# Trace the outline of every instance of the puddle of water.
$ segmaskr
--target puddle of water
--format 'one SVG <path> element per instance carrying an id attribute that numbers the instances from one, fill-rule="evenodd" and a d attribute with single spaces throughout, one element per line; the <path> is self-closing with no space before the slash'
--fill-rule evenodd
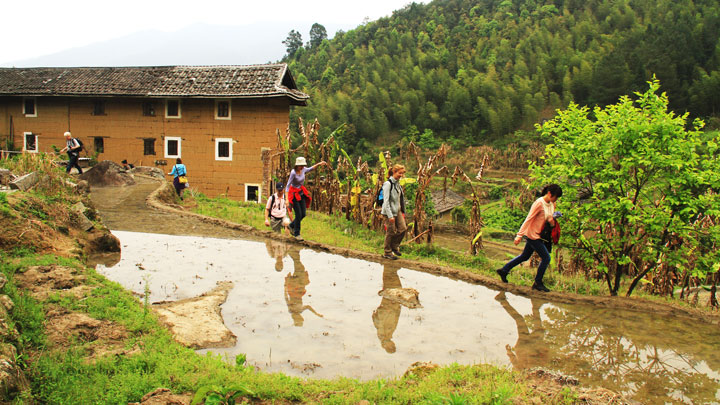
<path id="1" fill-rule="evenodd" d="M 264 370 L 320 378 L 343 376 L 364 379 L 400 376 L 415 361 L 430 361 L 445 365 L 455 362 L 462 364 L 487 363 L 512 366 L 521 369 L 539 367 L 577 377 L 583 384 L 601 386 L 623 393 L 643 403 L 682 402 L 705 403 L 720 402 L 720 331 L 715 327 L 681 319 L 668 319 L 650 314 L 578 305 L 552 304 L 396 266 L 364 261 L 287 245 L 277 241 L 253 241 L 115 231 L 123 246 L 122 259 L 112 267 L 98 265 L 98 271 L 140 295 L 148 283 L 150 302 L 169 301 L 193 297 L 214 288 L 217 281 L 233 281 L 235 286 L 221 310 L 227 327 L 238 337 L 236 347 L 211 350 L 232 357 L 245 353 L 250 363 Z M 401 287 L 417 289 L 422 308 L 410 309 L 397 302 L 378 296 L 380 289 Z"/>

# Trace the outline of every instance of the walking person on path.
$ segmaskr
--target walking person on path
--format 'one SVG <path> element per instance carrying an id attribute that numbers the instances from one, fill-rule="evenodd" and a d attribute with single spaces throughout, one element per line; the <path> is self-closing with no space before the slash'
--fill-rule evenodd
<path id="1" fill-rule="evenodd" d="M 82 148 L 78 140 L 72 137 L 71 132 L 64 132 L 64 136 L 66 141 L 66 147 L 61 150 L 60 153 L 67 151 L 68 157 L 68 163 L 66 169 L 66 173 L 70 173 L 71 169 L 75 167 L 80 175 L 83 171 L 78 162 L 80 151 Z"/>
<path id="2" fill-rule="evenodd" d="M 396 163 L 389 171 L 388 179 L 383 185 L 383 202 L 381 212 L 385 219 L 386 234 L 384 246 L 384 258 L 394 260 L 401 255 L 399 248 L 407 230 L 405 218 L 405 209 L 404 192 L 399 182 L 406 171 L 404 166 Z"/>
<path id="3" fill-rule="evenodd" d="M 186 167 L 182 162 L 181 158 L 177 158 L 176 163 L 173 167 L 171 172 L 167 174 L 174 176 L 173 183 L 176 191 L 181 200 L 183 200 L 183 191 L 187 184 L 187 171 Z"/>
<path id="4" fill-rule="evenodd" d="M 276 183 L 276 193 L 269 198 L 266 205 L 265 214 L 265 226 L 270 226 L 273 231 L 280 232 L 283 226 L 287 228 L 288 224 L 284 223 L 286 215 L 291 215 L 286 204 L 285 196 L 283 191 L 284 187 L 281 183 Z"/>
<path id="5" fill-rule="evenodd" d="M 309 191 L 304 187 L 305 177 L 306 173 L 310 172 L 320 165 L 328 165 L 324 160 L 310 167 L 306 167 L 307 163 L 304 157 L 297 157 L 294 168 L 291 172 L 287 183 L 286 188 L 288 195 L 287 202 L 289 211 L 291 206 L 295 214 L 295 218 L 290 225 L 291 234 L 298 240 L 304 240 L 300 235 L 301 229 L 301 223 L 306 215 L 306 209 L 310 206 L 311 198 Z"/>
<path id="6" fill-rule="evenodd" d="M 540 236 L 546 223 L 551 227 L 557 226 L 555 218 L 559 217 L 560 213 L 555 211 L 555 204 L 558 198 L 562 197 L 562 188 L 556 184 L 549 184 L 541 192 L 542 196 L 533 203 L 527 216 L 516 236 L 513 244 L 518 245 L 524 236 L 526 239 L 526 244 L 522 253 L 513 259 L 500 269 L 496 270 L 502 281 L 508 283 L 507 277 L 510 271 L 515 267 L 530 258 L 533 252 L 537 252 L 541 260 L 532 289 L 544 292 L 550 291 L 543 283 L 543 276 L 551 260 L 549 252 L 543 240 Z"/>

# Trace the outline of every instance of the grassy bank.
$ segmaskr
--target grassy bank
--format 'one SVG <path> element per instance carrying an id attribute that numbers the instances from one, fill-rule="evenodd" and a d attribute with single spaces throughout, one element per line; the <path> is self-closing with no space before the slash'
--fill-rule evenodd
<path id="1" fill-rule="evenodd" d="M 382 254 L 384 235 L 367 229 L 354 222 L 345 220 L 344 216 L 324 214 L 308 210 L 308 215 L 302 222 L 302 236 L 306 239 L 329 245 L 373 253 Z M 481 255 L 473 256 L 434 245 L 428 245 L 424 243 L 410 243 L 402 245 L 403 258 L 453 267 L 480 274 L 497 277 L 494 269 L 501 267 L 501 262 L 490 260 Z M 258 229 L 267 229 L 264 225 L 264 205 L 236 201 L 222 197 L 208 198 L 200 193 L 185 199 L 185 206 L 197 213 L 238 223 L 250 225 Z M 557 290 L 592 295 L 604 295 L 604 284 L 579 277 L 570 277 L 559 275 L 550 268 L 546 274 L 545 282 Z M 535 268 L 517 267 L 509 277 L 514 284 L 531 286 L 535 275 Z"/>
<path id="2" fill-rule="evenodd" d="M 205 403 L 226 403 L 221 400 L 236 395 L 250 401 L 277 403 L 357 403 L 364 400 L 370 403 L 422 403 L 435 404 L 544 402 L 548 391 L 534 388 L 541 383 L 555 391 L 553 402 L 562 403 L 576 399 L 579 389 L 536 380 L 521 373 L 488 365 L 461 366 L 456 364 L 437 368 L 421 368 L 397 378 L 360 381 L 344 378 L 329 380 L 308 380 L 277 373 L 264 373 L 246 364 L 242 356 L 234 361 L 213 354 L 201 355 L 176 343 L 166 328 L 160 324 L 147 303 L 85 265 L 81 241 L 90 233 L 72 227 L 71 205 L 87 200 L 64 185 L 67 177 L 57 169 L 49 167 L 51 178 L 59 181 L 29 193 L 0 194 L 0 271 L 8 281 L 0 290 L 9 300 L 1 297 L 0 326 L 0 365 L 17 364 L 19 373 L 26 376 L 30 384 L 20 389 L 0 392 L 0 401 L 16 403 L 73 403 L 114 404 L 138 401 L 146 394 L 162 387 Z M 342 232 L 328 233 L 326 243 L 356 247 L 358 238 L 363 240 L 367 249 L 378 248 L 381 237 L 354 227 L 348 227 Z M 235 212 L 246 217 L 234 219 L 262 227 L 261 211 L 254 207 L 243 207 Z M 343 220 L 318 217 L 314 212 L 309 220 L 324 223 L 324 229 L 341 229 Z M 219 200 L 212 210 L 224 210 L 229 204 Z M 308 237 L 320 237 L 310 229 L 313 222 L 309 222 Z M 92 232 L 106 232 L 98 223 Z M 27 169 L 44 171 L 36 165 Z M 5 345 L 12 345 L 15 349 L 8 351 Z M 206 204 L 200 197 L 196 202 Z"/>
<path id="3" fill-rule="evenodd" d="M 308 210 L 308 216 L 303 220 L 302 234 L 305 239 L 329 245 L 373 253 L 382 254 L 384 235 L 378 232 L 371 231 L 339 215 L 328 215 Z M 433 245 L 410 243 L 402 246 L 403 258 L 412 260 L 448 266 L 499 279 L 494 270 L 503 266 L 504 261 L 491 260 L 479 255 L 475 256 Z M 184 206 L 197 213 L 238 223 L 250 225 L 258 229 L 267 229 L 264 225 L 264 205 L 236 201 L 222 197 L 209 198 L 201 194 L 196 194 L 185 199 Z M 588 279 L 582 274 L 561 274 L 556 270 L 554 260 L 546 272 L 544 279 L 546 285 L 553 291 L 595 296 L 608 296 L 608 290 L 605 280 Z M 633 297 L 686 308 L 693 307 L 711 313 L 712 309 L 702 305 L 695 305 L 672 297 L 652 295 L 641 290 L 635 290 Z M 510 283 L 530 287 L 534 281 L 536 268 L 517 266 L 509 276 Z M 499 233 L 507 232 L 500 228 L 487 228 L 483 231 L 489 235 L 493 230 Z M 624 294 L 630 281 L 625 279 L 619 295 Z M 487 205 L 491 210 L 501 203 L 495 202 Z M 511 243 L 506 241 L 496 240 L 500 242 Z"/>
<path id="4" fill-rule="evenodd" d="M 534 397 L 533 391 L 518 373 L 487 365 L 464 366 L 454 365 L 389 380 L 380 379 L 364 382 L 341 378 L 334 380 L 306 380 L 279 374 L 264 373 L 243 364 L 232 365 L 224 359 L 212 354 L 202 356 L 177 344 L 141 301 L 117 284 L 106 279 L 76 260 L 46 255 L 26 254 L 0 260 L 0 269 L 9 280 L 3 291 L 15 301 L 11 322 L 19 331 L 19 349 L 31 381 L 31 389 L 14 399 L 18 403 L 31 400 L 43 403 L 125 403 L 138 400 L 145 394 L 159 387 L 166 387 L 177 393 L 194 393 L 208 390 L 226 394 L 237 392 L 248 398 L 284 402 L 356 403 L 362 400 L 379 403 L 510 403 L 513 399 Z M 44 328 L 51 312 L 84 313 L 95 319 L 111 322 L 114 326 L 128 331 L 127 336 L 119 342 L 130 354 L 91 357 L 103 343 L 98 340 L 92 341 L 70 329 L 68 342 L 62 344 L 49 338 Z M 17 286 L 15 276 L 37 265 L 57 265 L 69 267 L 85 278 L 89 293 L 79 297 L 60 291 L 50 295 L 46 300 L 35 299 Z M 574 397 L 571 389 L 558 397 L 560 401 Z"/>

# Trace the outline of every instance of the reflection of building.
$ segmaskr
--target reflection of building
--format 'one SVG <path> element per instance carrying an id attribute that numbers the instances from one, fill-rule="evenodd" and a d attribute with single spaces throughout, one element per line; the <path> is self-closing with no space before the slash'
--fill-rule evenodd
<path id="1" fill-rule="evenodd" d="M 540 308 L 544 302 L 536 299 L 531 299 L 532 309 L 532 315 L 528 318 L 532 324 L 528 325 L 526 318 L 516 311 L 508 302 L 504 292 L 500 292 L 495 298 L 512 318 L 515 322 L 517 327 L 518 339 L 514 347 L 507 344 L 506 348 L 508 356 L 515 369 L 529 369 L 535 367 L 544 367 L 548 365 L 549 357 L 549 351 L 545 340 L 545 331 L 542 326 L 542 322 L 540 314 Z"/>
<path id="2" fill-rule="evenodd" d="M 392 340 L 392 337 L 397 327 L 401 311 L 401 304 L 392 300 L 383 297 L 379 307 L 373 312 L 372 317 L 373 323 L 377 331 L 377 335 L 382 347 L 389 353 L 393 353 L 397 350 L 395 344 Z M 400 267 L 390 264 L 385 264 L 383 272 L 383 289 L 398 288 L 402 288 L 401 282 L 398 273 Z"/>
<path id="3" fill-rule="evenodd" d="M 269 195 L 269 180 L 263 172 L 268 153 L 263 151 L 277 146 L 276 129 L 284 130 L 289 124 L 289 108 L 294 105 L 306 105 L 307 95 L 299 91 L 286 63 L 245 66 L 87 67 L 79 68 L 0 68 L 0 140 L 7 139 L 15 148 L 33 152 L 51 152 L 53 145 L 64 148 L 63 132 L 68 131 L 83 141 L 89 155 L 98 153 L 98 160 L 127 161 L 136 165 L 171 167 L 178 157 L 188 166 L 191 185 L 208 195 L 226 194 L 233 198 L 258 201 L 261 194 Z"/>
<path id="4" fill-rule="evenodd" d="M 309 305 L 303 305 L 303 297 L 306 292 L 306 287 L 309 283 L 309 276 L 301 261 L 298 248 L 291 248 L 288 253 L 292 259 L 294 264 L 294 271 L 286 276 L 285 281 L 285 300 L 294 323 L 294 325 L 299 327 L 303 326 L 304 320 L 302 314 L 305 310 L 309 310 L 317 316 L 322 317 L 322 315 L 318 313 Z"/>

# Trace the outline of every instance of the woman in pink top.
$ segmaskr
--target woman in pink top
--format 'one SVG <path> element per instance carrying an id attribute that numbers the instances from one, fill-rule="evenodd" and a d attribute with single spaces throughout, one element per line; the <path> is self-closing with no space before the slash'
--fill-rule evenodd
<path id="1" fill-rule="evenodd" d="M 541 259 L 532 289 L 545 292 L 550 291 L 543 283 L 543 278 L 545 271 L 551 260 L 549 252 L 545 244 L 540 235 L 546 222 L 553 227 L 556 225 L 555 218 L 560 215 L 555 213 L 555 203 L 562 195 L 562 188 L 556 184 L 552 184 L 545 187 L 541 193 L 543 195 L 534 202 L 514 241 L 515 245 L 519 244 L 524 236 L 527 242 L 523 251 L 520 255 L 513 259 L 500 269 L 496 270 L 503 282 L 508 283 L 507 276 L 514 267 L 529 259 L 533 252 L 537 252 Z"/>

